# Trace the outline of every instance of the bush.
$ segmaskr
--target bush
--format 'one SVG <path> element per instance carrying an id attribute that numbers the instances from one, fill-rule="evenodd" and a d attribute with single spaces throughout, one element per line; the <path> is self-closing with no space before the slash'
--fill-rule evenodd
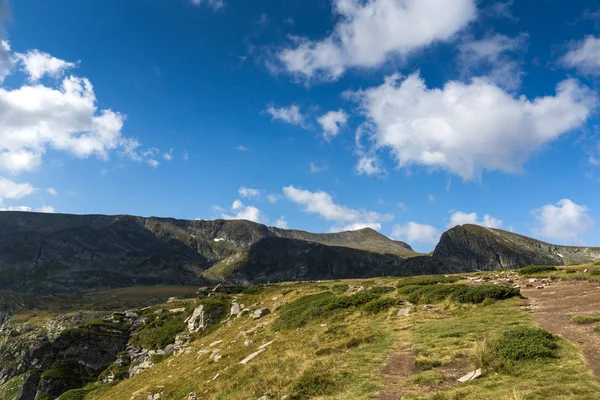
<path id="1" fill-rule="evenodd" d="M 290 303 L 283 308 L 277 321 L 274 326 L 276 330 L 285 329 L 296 329 L 304 326 L 312 320 L 329 315 L 336 311 L 361 306 L 380 297 L 380 294 L 365 291 L 349 296 L 336 296 L 330 292 L 324 292 L 302 297 Z"/>
<path id="2" fill-rule="evenodd" d="M 253 295 L 261 294 L 264 290 L 264 287 L 261 285 L 254 285 L 246 288 L 241 291 L 242 294 Z"/>
<path id="3" fill-rule="evenodd" d="M 538 329 L 522 327 L 505 332 L 493 345 L 493 351 L 500 357 L 513 362 L 520 361 L 536 360 L 547 358 L 558 358 L 558 345 L 555 337 L 550 333 L 542 329 Z"/>
<path id="4" fill-rule="evenodd" d="M 566 273 L 569 274 L 577 273 L 579 271 L 572 269 L 568 269 L 570 270 L 565 270 Z"/>
<path id="5" fill-rule="evenodd" d="M 346 292 L 348 290 L 349 286 L 346 284 L 334 284 L 332 287 L 332 292 L 334 292 L 336 294 L 342 294 Z"/>
<path id="6" fill-rule="evenodd" d="M 512 288 L 504 286 L 486 285 L 469 286 L 461 284 L 443 284 L 441 285 L 429 285 L 413 291 L 406 296 L 408 301 L 415 304 L 439 303 L 447 299 L 461 303 L 472 303 L 476 304 L 481 303 L 487 299 L 502 300 L 521 295 L 519 288 Z"/>
<path id="7" fill-rule="evenodd" d="M 400 295 L 407 295 L 421 289 L 424 286 L 416 285 L 406 285 L 408 286 L 403 286 L 398 289 L 397 293 Z"/>
<path id="8" fill-rule="evenodd" d="M 594 323 L 592 326 L 595 331 L 600 332 L 600 322 L 596 322 L 598 323 Z"/>
<path id="9" fill-rule="evenodd" d="M 186 329 L 186 325 L 183 321 L 183 316 L 170 313 L 167 311 L 156 316 L 154 320 L 148 323 L 138 331 L 138 332 L 131 340 L 131 344 L 147 349 L 156 350 L 161 349 L 174 342 L 176 335 Z M 208 300 L 211 298 L 203 299 L 203 301 Z"/>
<path id="10" fill-rule="evenodd" d="M 590 324 L 598 322 L 600 322 L 600 316 L 595 316 L 579 315 L 575 315 L 571 318 L 571 322 L 578 324 Z"/>
<path id="11" fill-rule="evenodd" d="M 384 294 L 392 292 L 396 289 L 395 288 L 390 286 L 378 286 L 374 287 L 370 287 L 372 288 L 368 289 L 368 292 L 373 293 L 380 294 Z"/>
<path id="12" fill-rule="evenodd" d="M 397 289 L 406 286 L 410 286 L 414 285 L 421 286 L 431 285 L 442 284 L 454 283 L 462 279 L 458 276 L 433 275 L 435 276 L 420 276 L 404 278 L 400 280 L 397 284 Z"/>
<path id="13" fill-rule="evenodd" d="M 394 306 L 398 305 L 398 300 L 394 298 L 384 298 L 380 299 L 373 300 L 365 304 L 362 308 L 365 311 L 369 313 L 376 314 L 385 311 Z"/>
<path id="14" fill-rule="evenodd" d="M 533 266 L 529 266 L 519 269 L 518 271 L 519 273 L 524 275 L 537 274 L 541 273 L 557 271 L 558 270 L 555 266 L 541 265 L 531 265 Z"/>
<path id="15" fill-rule="evenodd" d="M 590 275 L 596 276 L 600 275 L 600 270 L 594 269 L 595 270 L 591 270 L 589 271 Z"/>
<path id="16" fill-rule="evenodd" d="M 293 393 L 291 398 L 299 400 L 302 399 L 310 399 L 317 396 L 325 396 L 334 394 L 338 389 L 340 384 L 331 373 L 327 372 L 327 370 L 323 365 L 319 368 L 316 366 L 304 373 L 292 386 Z"/>

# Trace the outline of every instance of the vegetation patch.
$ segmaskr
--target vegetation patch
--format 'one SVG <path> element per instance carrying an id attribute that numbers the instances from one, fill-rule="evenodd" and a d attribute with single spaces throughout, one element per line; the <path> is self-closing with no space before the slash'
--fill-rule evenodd
<path id="1" fill-rule="evenodd" d="M 349 288 L 350 287 L 346 284 L 334 284 L 331 289 L 332 292 L 339 295 L 345 293 Z"/>
<path id="2" fill-rule="evenodd" d="M 533 266 L 529 266 L 519 269 L 518 272 L 523 275 L 539 274 L 542 273 L 558 271 L 558 270 L 555 266 L 541 265 L 531 265 Z"/>
<path id="3" fill-rule="evenodd" d="M 174 342 L 176 335 L 186 329 L 183 314 L 175 314 L 165 311 L 155 317 L 155 319 L 149 322 L 138 331 L 136 335 L 131 338 L 131 344 L 142 348 L 154 350 L 161 349 Z"/>
<path id="4" fill-rule="evenodd" d="M 395 288 L 391 286 L 376 286 L 368 289 L 369 292 L 371 293 L 384 294 L 392 292 L 396 289 Z"/>
<path id="5" fill-rule="evenodd" d="M 399 303 L 398 299 L 387 297 L 389 298 L 384 298 L 373 300 L 365 304 L 362 308 L 365 312 L 375 314 L 380 313 L 386 311 L 390 308 L 398 305 Z"/>
<path id="6" fill-rule="evenodd" d="M 441 366 L 442 364 L 441 360 L 429 358 L 430 357 L 427 357 L 419 356 L 415 358 L 414 363 L 415 367 L 416 367 L 423 371 L 427 371 L 433 369 L 433 368 Z"/>
<path id="7" fill-rule="evenodd" d="M 594 323 L 592 326 L 595 331 L 600 332 L 600 322 L 596 322 L 598 323 Z"/>
<path id="8" fill-rule="evenodd" d="M 600 316 L 579 315 L 575 315 L 571 318 L 571 322 L 578 324 L 592 324 L 598 322 L 600 322 Z"/>
<path id="9" fill-rule="evenodd" d="M 301 377 L 292 385 L 293 394 L 291 398 L 296 400 L 309 399 L 319 396 L 325 396 L 334 394 L 340 388 L 339 381 L 323 366 L 320 367 L 316 366 L 309 370 L 305 371 Z"/>
<path id="10" fill-rule="evenodd" d="M 418 373 L 414 375 L 410 378 L 410 382 L 414 384 L 421 385 L 435 385 L 440 384 L 444 381 L 445 377 L 443 373 L 439 371 L 433 371 L 429 370 L 431 371 L 426 371 Z"/>
<path id="11" fill-rule="evenodd" d="M 349 296 L 336 296 L 330 292 L 325 292 L 304 296 L 290 303 L 283 308 L 277 321 L 274 326 L 276 330 L 287 329 L 294 329 L 306 326 L 310 321 L 328 316 L 337 311 L 361 306 L 379 298 L 381 294 L 365 291 Z"/>
<path id="12" fill-rule="evenodd" d="M 397 284 L 397 289 L 406 286 L 410 286 L 414 285 L 419 286 L 435 285 L 440 284 L 446 284 L 458 282 L 462 277 L 456 276 L 432 275 L 434 276 L 425 276 L 409 277 L 401 279 Z"/>
<path id="13" fill-rule="evenodd" d="M 264 291 L 265 290 L 263 285 L 254 285 L 246 288 L 241 291 L 242 294 L 253 295 L 257 295 L 263 293 Z"/>
<path id="14" fill-rule="evenodd" d="M 506 286 L 486 285 L 469 286 L 461 284 L 440 284 L 438 285 L 432 285 L 424 286 L 417 290 L 413 291 L 405 296 L 408 301 L 416 304 L 439 303 L 447 299 L 460 303 L 470 303 L 475 304 L 482 303 L 485 299 L 502 300 L 521 295 L 519 288 L 511 288 Z"/>
<path id="15" fill-rule="evenodd" d="M 493 351 L 499 356 L 510 361 L 526 361 L 550 358 L 558 358 L 558 351 L 559 347 L 556 338 L 550 333 L 542 329 L 522 327 L 506 331 L 493 345 Z"/>

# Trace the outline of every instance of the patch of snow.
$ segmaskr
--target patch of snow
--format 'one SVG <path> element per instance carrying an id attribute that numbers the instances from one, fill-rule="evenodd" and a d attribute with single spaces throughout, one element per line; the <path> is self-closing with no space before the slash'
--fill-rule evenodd
<path id="1" fill-rule="evenodd" d="M 559 254 L 561 253 L 556 253 L 559 257 L 564 258 L 563 255 Z"/>
<path id="2" fill-rule="evenodd" d="M 220 242 L 226 240 L 222 238 L 216 238 L 215 237 L 214 242 Z"/>

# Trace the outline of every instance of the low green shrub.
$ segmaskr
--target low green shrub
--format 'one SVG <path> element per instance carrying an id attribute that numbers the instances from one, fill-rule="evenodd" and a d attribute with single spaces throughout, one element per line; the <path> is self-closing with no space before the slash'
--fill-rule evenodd
<path id="1" fill-rule="evenodd" d="M 520 274 L 525 275 L 537 274 L 541 273 L 557 271 L 558 270 L 555 266 L 543 265 L 531 265 L 533 266 L 529 266 L 519 269 L 518 271 Z"/>
<path id="2" fill-rule="evenodd" d="M 376 286 L 368 289 L 368 292 L 372 293 L 383 294 L 389 293 L 394 291 L 395 289 L 394 287 L 388 286 Z"/>
<path id="3" fill-rule="evenodd" d="M 564 271 L 568 274 L 573 274 L 578 272 L 577 270 L 573 269 L 569 269 Z"/>
<path id="4" fill-rule="evenodd" d="M 462 284 L 440 284 L 438 285 L 432 285 L 424 286 L 417 290 L 415 290 L 405 296 L 408 301 L 415 304 L 439 303 L 447 299 L 461 303 L 471 303 L 475 304 L 482 303 L 485 299 L 502 300 L 521 295 L 519 288 L 512 288 L 504 286 L 486 285 L 469 286 Z"/>
<path id="5" fill-rule="evenodd" d="M 600 316 L 577 315 L 576 315 L 575 315 L 571 318 L 571 322 L 578 324 L 590 324 L 598 322 L 600 322 Z"/>
<path id="6" fill-rule="evenodd" d="M 462 277 L 456 276 L 432 275 L 434 276 L 419 276 L 404 278 L 400 280 L 397 284 L 397 288 L 414 285 L 421 286 L 441 284 L 445 284 L 458 282 Z"/>
<path id="7" fill-rule="evenodd" d="M 264 290 L 264 286 L 260 285 L 254 285 L 246 288 L 241 291 L 242 294 L 253 295 L 261 294 Z"/>
<path id="8" fill-rule="evenodd" d="M 556 338 L 550 333 L 542 329 L 522 327 L 510 330 L 506 332 L 497 340 L 493 343 L 493 351 L 500 357 L 513 362 L 535 360 L 547 358 L 558 358 L 558 346 Z"/>
<path id="9" fill-rule="evenodd" d="M 319 396 L 325 396 L 334 394 L 339 389 L 340 385 L 339 381 L 329 372 L 325 366 L 314 366 L 312 369 L 305 371 L 302 375 L 292 386 L 292 392 L 291 399 L 299 400 L 308 399 Z"/>
<path id="10" fill-rule="evenodd" d="M 304 296 L 288 304 L 281 310 L 280 315 L 274 326 L 275 330 L 288 329 L 296 329 L 304 326 L 312 320 L 329 315 L 338 310 L 342 310 L 361 306 L 380 297 L 380 294 L 368 291 L 364 291 L 350 296 L 336 296 L 330 292 L 323 292 L 311 295 Z"/>
<path id="11" fill-rule="evenodd" d="M 398 289 L 397 293 L 400 295 L 407 295 L 411 293 L 421 289 L 424 286 L 418 285 L 406 285 L 408 286 L 403 286 Z"/>
<path id="12" fill-rule="evenodd" d="M 176 335 L 186 329 L 183 316 L 166 311 L 156 316 L 154 320 L 149 322 L 138 331 L 132 338 L 130 342 L 132 345 L 153 350 L 161 349 L 174 342 Z M 202 300 L 208 300 L 209 298 Z"/>
<path id="13" fill-rule="evenodd" d="M 365 312 L 375 314 L 383 312 L 394 306 L 398 305 L 398 299 L 387 297 L 389 298 L 384 298 L 373 300 L 365 304 L 362 308 Z"/>
<path id="14" fill-rule="evenodd" d="M 331 291 L 336 294 L 342 294 L 346 292 L 349 289 L 349 285 L 345 284 L 334 284 L 332 287 Z"/>
<path id="15" fill-rule="evenodd" d="M 596 269 L 594 269 L 589 271 L 590 275 L 597 276 L 599 276 L 600 274 L 600 270 Z"/>

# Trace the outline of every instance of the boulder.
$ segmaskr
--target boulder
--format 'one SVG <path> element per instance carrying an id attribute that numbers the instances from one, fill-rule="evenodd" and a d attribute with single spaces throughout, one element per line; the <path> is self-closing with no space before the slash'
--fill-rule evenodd
<path id="1" fill-rule="evenodd" d="M 188 321 L 188 330 L 192 333 L 201 331 L 206 329 L 210 326 L 214 324 L 225 315 L 226 309 L 222 306 L 213 306 L 207 309 L 203 303 L 194 310 Z"/>
<path id="2" fill-rule="evenodd" d="M 240 315 L 243 307 L 240 306 L 237 302 L 233 302 L 233 303 L 230 310 L 230 315 L 236 317 Z"/>
<path id="3" fill-rule="evenodd" d="M 251 317 L 254 319 L 259 319 L 271 313 L 271 311 L 267 308 L 260 308 L 262 309 L 255 310 Z"/>

